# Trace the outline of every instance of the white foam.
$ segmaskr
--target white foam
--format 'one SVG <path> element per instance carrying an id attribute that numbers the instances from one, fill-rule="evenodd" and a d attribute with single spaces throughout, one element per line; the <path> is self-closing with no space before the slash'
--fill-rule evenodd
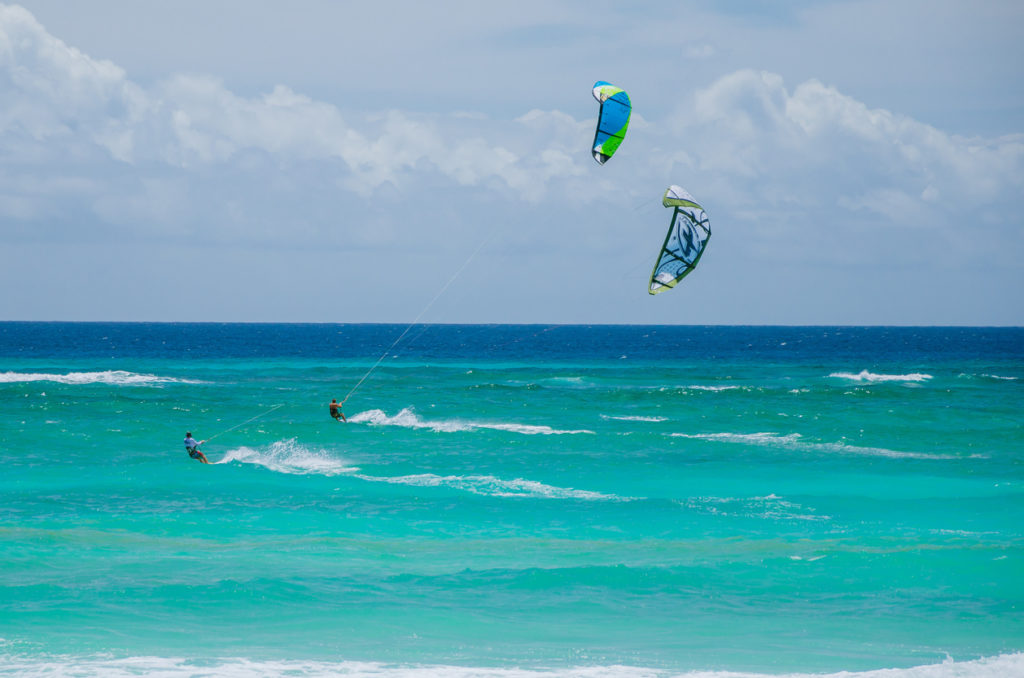
<path id="1" fill-rule="evenodd" d="M 566 376 L 562 377 L 552 377 L 540 380 L 544 383 L 557 384 L 562 384 L 581 385 L 585 383 L 584 377 L 579 376 Z"/>
<path id="2" fill-rule="evenodd" d="M 689 509 L 729 517 L 759 518 L 773 520 L 790 520 L 823 521 L 831 520 L 831 516 L 817 514 L 813 508 L 807 508 L 795 503 L 787 501 L 776 495 L 772 494 L 766 496 L 745 498 L 723 497 L 694 497 L 676 502 Z"/>
<path id="3" fill-rule="evenodd" d="M 657 416 L 627 415 L 619 416 L 600 414 L 601 418 L 608 420 L 633 421 L 642 422 L 663 422 L 668 420 L 667 417 Z"/>
<path id="4" fill-rule="evenodd" d="M 0 383 L 10 383 L 48 381 L 74 385 L 99 383 L 115 385 L 127 385 L 131 386 L 160 384 L 165 383 L 203 383 L 199 381 L 145 374 L 141 374 L 118 370 L 111 371 L 87 372 L 72 372 L 64 374 L 6 372 L 0 374 Z"/>
<path id="5" fill-rule="evenodd" d="M 556 499 L 577 499 L 593 501 L 628 501 L 632 499 L 590 491 L 558 487 L 526 479 L 519 478 L 508 480 L 489 475 L 473 475 L 463 476 L 453 475 L 443 476 L 429 473 L 392 477 L 383 477 L 360 475 L 355 477 L 370 481 L 421 487 L 449 487 L 480 495 L 502 497 L 522 497 Z"/>
<path id="6" fill-rule="evenodd" d="M 671 433 L 670 436 L 696 439 L 711 440 L 733 443 L 780 447 L 800 451 L 810 451 L 912 459 L 947 460 L 966 458 L 984 458 L 984 455 L 975 454 L 964 457 L 955 455 L 900 451 L 871 447 L 862 447 L 841 443 L 804 442 L 800 433 L 783 435 L 768 432 L 758 433 L 715 433 L 699 434 Z"/>
<path id="7" fill-rule="evenodd" d="M 347 419 L 354 423 L 366 423 L 376 426 L 396 426 L 405 428 L 422 429 L 446 433 L 472 431 L 482 429 L 498 430 L 529 435 L 594 434 L 591 430 L 559 430 L 543 425 L 533 425 L 510 423 L 497 423 L 459 420 L 459 419 L 435 421 L 422 420 L 411 408 L 404 408 L 393 416 L 388 416 L 384 411 L 377 409 L 356 413 Z"/>
<path id="8" fill-rule="evenodd" d="M 671 433 L 670 437 L 679 437 L 695 439 L 712 440 L 727 442 L 766 445 L 778 445 L 797 442 L 802 436 L 797 433 L 784 435 L 768 432 L 761 433 L 705 433 L 701 434 Z"/>
<path id="9" fill-rule="evenodd" d="M 358 473 L 359 468 L 348 464 L 326 450 L 313 450 L 291 439 L 275 442 L 265 449 L 243 447 L 230 450 L 216 464 L 240 463 L 257 465 L 278 472 L 296 475 L 320 475 L 329 476 L 346 475 L 366 481 L 418 487 L 449 487 L 484 496 L 505 497 L 524 497 L 558 499 L 577 499 L 593 501 L 632 501 L 631 497 L 622 497 L 590 491 L 552 486 L 536 481 L 520 478 L 508 480 L 489 475 L 445 476 L 430 473 L 399 476 L 375 476 Z"/>
<path id="10" fill-rule="evenodd" d="M 356 472 L 359 468 L 351 466 L 324 450 L 312 450 L 291 439 L 272 443 L 267 449 L 257 449 L 242 447 L 228 451 L 221 460 L 212 463 L 223 464 L 234 462 L 257 465 L 282 473 L 301 475 L 313 474 L 331 476 Z"/>
<path id="11" fill-rule="evenodd" d="M 975 374 L 967 373 L 960 373 L 957 378 L 968 379 L 991 379 L 1001 381 L 1015 381 L 1020 379 L 1020 377 L 1014 376 L 1005 376 L 988 373 Z"/>
<path id="12" fill-rule="evenodd" d="M 382 663 L 376 662 L 293 660 L 252 660 L 241 658 L 130 657 L 117 659 L 103 656 L 29 658 L 0 656 L 0 672 L 31 678 L 74 676 L 78 678 L 136 678 L 144 675 L 165 678 L 185 678 L 199 675 L 229 678 L 406 678 L 765 678 L 1004 678 L 1024 675 L 1024 653 L 1013 653 L 965 661 L 955 661 L 949 658 L 942 662 L 906 668 L 886 668 L 863 671 L 843 671 L 831 673 L 762 673 L 745 671 L 699 670 L 684 671 L 616 665 L 598 665 L 558 668 L 515 668 Z"/>
<path id="13" fill-rule="evenodd" d="M 932 379 L 932 375 L 920 373 L 900 374 L 876 374 L 863 370 L 859 373 L 838 372 L 827 375 L 831 378 L 838 378 L 861 382 L 875 383 L 882 382 L 923 382 Z"/>
<path id="14" fill-rule="evenodd" d="M 691 390 L 696 390 L 718 392 L 718 391 L 737 390 L 743 388 L 742 386 L 734 385 L 690 385 L 684 388 Z"/>

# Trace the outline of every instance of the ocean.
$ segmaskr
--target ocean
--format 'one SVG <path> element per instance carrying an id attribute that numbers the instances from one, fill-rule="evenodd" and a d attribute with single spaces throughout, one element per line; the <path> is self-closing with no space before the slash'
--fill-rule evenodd
<path id="1" fill-rule="evenodd" d="M 700 677 L 841 675 L 910 678 L 1024 676 L 1024 328 L 945 328 L 422 325 L 408 329 L 402 325 L 63 323 L 4 322 L 0 335 L 0 676 L 203 676 Z M 181 443 L 189 430 L 213 464 L 191 461 Z M 326 407 L 357 386 L 337 423 Z"/>

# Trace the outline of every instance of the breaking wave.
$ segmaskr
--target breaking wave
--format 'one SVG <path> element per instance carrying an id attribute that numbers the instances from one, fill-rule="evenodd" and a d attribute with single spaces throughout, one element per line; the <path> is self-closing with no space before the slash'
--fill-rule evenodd
<path id="1" fill-rule="evenodd" d="M 84 372 L 72 372 L 65 374 L 8 372 L 0 373 L 0 383 L 10 383 L 48 381 L 73 385 L 92 384 L 96 383 L 116 385 L 142 386 L 169 383 L 185 383 L 190 384 L 203 383 L 199 381 L 146 374 L 141 374 L 118 370 L 110 371 Z"/>
<path id="2" fill-rule="evenodd" d="M 429 473 L 392 477 L 382 477 L 363 475 L 355 476 L 364 480 L 419 487 L 447 487 L 485 496 L 560 499 L 575 499 L 595 501 L 629 501 L 633 499 L 590 491 L 552 486 L 540 482 L 520 478 L 508 480 L 489 475 L 471 475 L 463 476 L 453 475 L 443 476 Z"/>
<path id="3" fill-rule="evenodd" d="M 792 450 L 888 457 L 895 458 L 940 460 L 949 460 L 965 458 L 957 455 L 900 451 L 873 447 L 863 447 L 840 443 L 805 442 L 799 433 L 783 435 L 768 432 L 758 433 L 715 433 L 697 434 L 673 433 L 668 435 L 675 437 L 719 441 L 723 442 L 778 447 Z M 983 458 L 983 455 L 971 455 L 966 458 Z"/>
<path id="4" fill-rule="evenodd" d="M 730 390 L 737 390 L 744 389 L 744 387 L 737 385 L 690 385 L 684 388 L 688 390 L 710 391 L 714 392 Z"/>
<path id="5" fill-rule="evenodd" d="M 830 673 L 763 672 L 716 670 L 676 670 L 618 665 L 599 665 L 545 668 L 403 664 L 357 661 L 286 660 L 235 658 L 204 659 L 200 658 L 142 656 L 119 658 L 104 656 L 64 656 L 36 657 L 0 656 L 0 672 L 31 678 L 74 676 L 81 678 L 130 678 L 146 675 L 174 678 L 213 675 L 229 678 L 402 678 L 1001 678 L 1024 675 L 1024 653 L 1012 653 L 965 661 L 954 661 L 951 657 L 941 662 L 906 668 L 886 668 L 862 671 L 842 671 Z"/>
<path id="6" fill-rule="evenodd" d="M 839 378 L 859 382 L 873 383 L 884 382 L 923 382 L 932 379 L 932 375 L 920 373 L 900 374 L 891 375 L 889 374 L 878 374 L 872 373 L 863 369 L 860 373 L 837 372 L 827 375 L 831 378 Z"/>
<path id="7" fill-rule="evenodd" d="M 545 425 L 536 425 L 466 421 L 457 419 L 434 421 L 423 420 L 410 408 L 404 408 L 393 416 L 388 416 L 383 410 L 375 409 L 358 413 L 349 417 L 349 421 L 355 423 L 366 423 L 376 426 L 394 426 L 415 429 L 423 429 L 445 433 L 472 431 L 482 429 L 498 430 L 529 435 L 590 434 L 595 432 L 587 430 L 558 430 Z"/>
<path id="8" fill-rule="evenodd" d="M 690 510 L 726 517 L 758 518 L 772 520 L 790 520 L 823 521 L 831 520 L 830 516 L 818 514 L 813 508 L 808 508 L 786 500 L 774 494 L 744 498 L 722 497 L 692 497 L 676 502 Z"/>
<path id="9" fill-rule="evenodd" d="M 351 465 L 326 450 L 313 450 L 291 439 L 275 442 L 265 449 L 242 447 L 230 450 L 214 464 L 240 463 L 260 466 L 277 472 L 295 475 L 314 475 L 331 476 L 346 475 L 365 481 L 417 487 L 446 487 L 484 496 L 559 499 L 572 499 L 594 501 L 629 501 L 633 498 L 571 488 L 553 486 L 537 481 L 519 478 L 509 480 L 489 475 L 441 475 L 430 473 L 395 476 L 377 476 L 358 473 L 359 468 Z"/>

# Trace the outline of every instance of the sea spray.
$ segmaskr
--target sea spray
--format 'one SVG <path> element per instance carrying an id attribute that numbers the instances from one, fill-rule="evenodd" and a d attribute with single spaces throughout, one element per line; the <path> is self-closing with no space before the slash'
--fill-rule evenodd
<path id="1" fill-rule="evenodd" d="M 309 474 L 325 475 L 329 476 L 356 472 L 359 468 L 350 465 L 325 450 L 317 450 L 298 443 L 295 439 L 274 442 L 265 448 L 241 447 L 229 450 L 224 455 L 216 464 L 240 463 L 257 465 L 280 473 L 304 475 Z"/>

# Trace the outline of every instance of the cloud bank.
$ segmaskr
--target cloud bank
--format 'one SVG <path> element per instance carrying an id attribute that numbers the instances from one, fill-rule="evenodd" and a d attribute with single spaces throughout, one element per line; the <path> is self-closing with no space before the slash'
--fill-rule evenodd
<path id="1" fill-rule="evenodd" d="M 793 277 L 779 295 L 813 283 L 822 265 L 847 271 L 850 286 L 880 265 L 930 280 L 991 274 L 994 287 L 1023 282 L 1020 263 L 1024 248 L 1020 216 L 1024 191 L 1024 133 L 992 138 L 963 138 L 886 109 L 872 108 L 814 78 L 790 87 L 778 73 L 741 69 L 682 93 L 675 110 L 636 110 L 624 149 L 603 169 L 589 159 L 593 118 L 576 118 L 551 106 L 526 105 L 503 118 L 472 111 L 427 112 L 407 109 L 352 108 L 310 98 L 282 83 L 255 97 L 236 94 L 212 74 L 175 74 L 147 87 L 132 81 L 118 64 L 91 58 L 48 32 L 25 8 L 0 5 L 0 240 L 12 244 L 64 242 L 261 247 L 330 247 L 365 260 L 393 256 L 396 250 L 418 253 L 417 265 L 442 280 L 455 258 L 495 230 L 494 260 L 504 263 L 512 285 L 534 290 L 529 299 L 544 297 L 543 285 L 602 298 L 618 298 L 621 279 L 610 282 L 598 272 L 624 268 L 618 257 L 652 256 L 664 230 L 659 195 L 670 182 L 684 185 L 707 206 L 715 233 L 707 260 L 706 284 L 718 284 L 744 270 L 718 301 L 732 304 L 751 285 L 788 267 Z M 539 260 L 574 262 L 537 275 Z M 579 282 L 579 265 L 592 274 L 586 285 Z M 1020 305 L 1020 291 L 1006 300 Z"/>

